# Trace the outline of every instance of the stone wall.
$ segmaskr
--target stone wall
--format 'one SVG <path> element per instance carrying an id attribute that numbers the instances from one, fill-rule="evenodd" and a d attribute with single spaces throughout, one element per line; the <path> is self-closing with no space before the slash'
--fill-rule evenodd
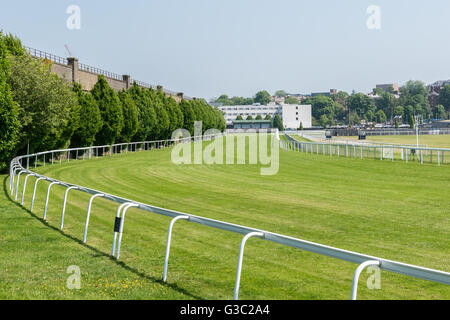
<path id="1" fill-rule="evenodd" d="M 82 89 L 87 91 L 91 90 L 96 83 L 98 78 L 98 73 L 80 69 L 78 59 L 74 58 L 67 58 L 68 63 L 67 65 L 57 62 L 53 62 L 52 71 L 60 77 L 70 82 L 76 82 L 81 84 Z M 131 83 L 131 77 L 128 75 L 123 75 L 121 80 L 116 78 L 105 75 L 105 78 L 109 84 L 114 90 L 118 91 L 129 88 L 132 84 Z M 166 92 L 166 95 L 174 98 L 179 103 L 184 97 L 183 93 L 172 93 Z"/>

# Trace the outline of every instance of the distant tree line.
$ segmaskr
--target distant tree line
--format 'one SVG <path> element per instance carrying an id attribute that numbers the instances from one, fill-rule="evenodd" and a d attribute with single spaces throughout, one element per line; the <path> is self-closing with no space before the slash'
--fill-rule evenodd
<path id="1" fill-rule="evenodd" d="M 217 109 L 211 107 L 204 99 L 182 100 L 179 104 L 171 97 L 167 97 L 160 87 L 156 89 L 139 87 L 134 83 L 129 89 L 118 92 L 111 88 L 102 74 L 90 92 L 83 91 L 79 84 L 72 85 L 51 72 L 51 62 L 34 58 L 26 52 L 19 39 L 11 35 L 5 35 L 0 30 L 0 170 L 5 169 L 10 159 L 16 155 L 26 153 L 28 148 L 30 153 L 61 148 L 111 144 L 124 142 L 165 139 L 170 138 L 173 131 L 179 128 L 185 128 L 193 135 L 194 121 L 203 121 L 203 131 L 214 127 L 222 131 L 227 127 L 222 113 Z"/>
<path id="2" fill-rule="evenodd" d="M 237 96 L 230 98 L 225 94 L 224 94 L 220 96 L 216 99 L 211 102 L 218 103 L 229 106 L 236 105 L 251 105 L 257 103 L 261 104 L 262 105 L 266 105 L 271 102 L 271 96 L 267 91 L 263 90 L 256 93 L 254 97 L 247 98 L 241 97 L 237 97 Z"/>
<path id="3" fill-rule="evenodd" d="M 408 81 L 405 85 L 400 88 L 400 96 L 394 96 L 392 87 L 385 92 L 379 89 L 374 90 L 375 97 L 371 97 L 362 93 L 357 93 L 353 92 L 351 95 L 342 91 L 332 95 L 328 96 L 319 95 L 305 99 L 303 103 L 312 105 L 313 125 L 319 125 L 324 127 L 337 124 L 358 124 L 362 120 L 369 122 L 385 123 L 392 120 L 397 126 L 400 123 L 413 125 L 414 120 L 414 116 L 420 116 L 422 120 L 437 119 L 447 119 L 450 113 L 450 86 L 442 88 L 440 99 L 441 104 L 431 109 L 428 98 L 428 89 L 422 81 Z"/>
<path id="4" fill-rule="evenodd" d="M 438 119 L 450 119 L 450 84 L 443 87 L 440 93 L 439 102 L 440 104 L 434 107 L 430 107 L 428 96 L 428 89 L 422 81 L 409 81 L 401 87 L 399 96 L 394 95 L 394 90 L 391 86 L 385 91 L 379 88 L 373 90 L 374 96 L 371 97 L 363 93 L 355 93 L 349 94 L 343 91 L 328 96 L 320 95 L 304 98 L 300 104 L 312 104 L 312 125 L 325 127 L 338 124 L 345 124 L 350 125 L 359 124 L 363 119 L 367 122 L 380 123 L 391 121 L 398 125 L 403 123 L 412 126 L 414 122 L 414 116 L 420 116 L 421 120 Z M 267 104 L 272 100 L 268 91 L 260 91 L 252 98 L 235 97 L 229 98 L 226 94 L 222 95 L 213 101 L 225 105 L 249 105 L 254 103 Z M 299 104 L 297 97 L 290 96 L 285 90 L 278 90 L 273 94 L 277 97 L 284 97 L 285 104 Z"/>

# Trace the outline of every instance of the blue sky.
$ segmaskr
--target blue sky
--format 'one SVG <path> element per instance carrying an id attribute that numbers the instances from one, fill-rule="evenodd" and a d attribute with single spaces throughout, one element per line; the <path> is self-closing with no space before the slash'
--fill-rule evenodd
<path id="1" fill-rule="evenodd" d="M 209 98 L 225 93 L 231 96 L 251 96 L 259 90 L 265 89 L 272 93 L 279 88 L 294 93 L 309 93 L 336 88 L 340 90 L 369 92 L 377 83 L 403 83 L 410 79 L 421 80 L 427 83 L 450 78 L 450 0 L 419 1 L 415 0 L 308 0 L 131 0 L 127 1 L 79 0 L 4 1 L 0 14 L 0 29 L 20 36 L 25 45 L 62 56 L 67 56 L 64 45 L 68 45 L 73 54 L 82 62 L 121 74 L 131 74 L 133 78 L 154 84 L 161 84 L 168 89 L 181 91 L 190 96 Z M 70 30 L 66 28 L 67 7 L 73 4 L 81 7 L 81 30 Z M 366 25 L 368 5 L 378 5 L 381 9 L 381 30 L 369 30 Z"/>

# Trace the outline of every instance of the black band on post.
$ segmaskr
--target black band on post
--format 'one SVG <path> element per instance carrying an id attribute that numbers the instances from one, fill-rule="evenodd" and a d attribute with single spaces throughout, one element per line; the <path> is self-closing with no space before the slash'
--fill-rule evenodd
<path id="1" fill-rule="evenodd" d="M 116 217 L 115 220 L 114 228 L 114 232 L 120 232 L 121 219 L 120 217 Z"/>

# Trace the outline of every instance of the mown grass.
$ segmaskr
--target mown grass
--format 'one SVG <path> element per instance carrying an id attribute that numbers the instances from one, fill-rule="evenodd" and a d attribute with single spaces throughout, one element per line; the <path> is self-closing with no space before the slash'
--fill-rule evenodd
<path id="1" fill-rule="evenodd" d="M 55 178 L 158 206 L 280 233 L 345 249 L 432 268 L 450 271 L 450 220 L 450 192 L 448 188 L 450 167 L 374 160 L 358 160 L 280 151 L 280 168 L 277 175 L 261 177 L 258 165 L 172 165 L 170 150 L 154 150 L 37 168 L 39 172 Z M 242 236 L 182 221 L 175 224 L 169 268 L 168 284 L 161 283 L 168 218 L 134 209 L 129 210 L 126 221 L 120 262 L 110 259 L 116 204 L 103 199 L 95 199 L 89 230 L 87 247 L 81 243 L 89 195 L 73 191 L 69 196 L 64 231 L 58 231 L 64 190 L 57 186 L 53 188 L 47 223 L 41 220 L 47 183 L 40 183 L 34 213 L 21 208 L 4 193 L 0 203 L 1 251 L 0 298 L 95 299 L 232 299 L 238 251 Z M 345 262 L 252 238 L 246 246 L 240 293 L 241 299 L 348 299 L 355 265 Z M 380 290 L 370 290 L 364 285 L 369 275 L 362 273 L 358 299 L 450 299 L 450 287 L 383 271 Z M 69 264 L 81 267 L 81 290 L 68 290 L 65 285 L 68 276 L 65 272 Z M 25 206 L 29 208 L 33 179 L 29 178 Z"/>
<path id="2" fill-rule="evenodd" d="M 366 136 L 367 141 L 383 143 L 390 143 L 416 145 L 416 135 L 393 135 L 391 136 Z M 419 135 L 419 145 L 426 145 L 431 148 L 431 147 L 438 148 L 450 148 L 450 135 Z M 357 137 L 335 137 L 332 139 L 345 140 L 357 140 Z"/>

